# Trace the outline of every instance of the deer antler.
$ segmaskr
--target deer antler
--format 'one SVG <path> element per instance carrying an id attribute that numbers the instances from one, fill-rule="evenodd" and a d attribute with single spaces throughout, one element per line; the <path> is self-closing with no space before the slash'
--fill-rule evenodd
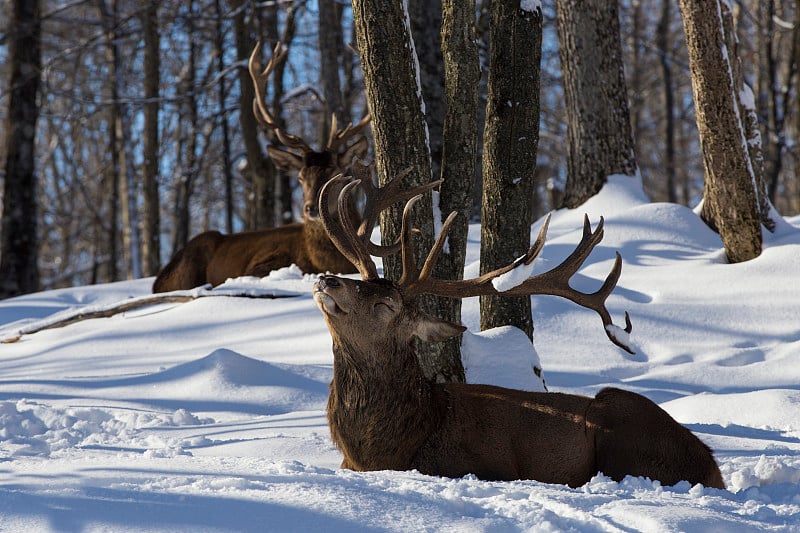
<path id="1" fill-rule="evenodd" d="M 409 220 L 411 207 L 420 198 L 413 198 L 404 209 L 402 225 L 402 235 L 403 273 L 399 284 L 407 295 L 411 296 L 422 293 L 457 298 L 485 295 L 524 296 L 539 294 L 559 296 L 568 299 L 581 306 L 594 311 L 600 315 L 608 337 L 613 343 L 629 352 L 634 353 L 623 339 L 619 339 L 605 302 L 615 287 L 621 274 L 622 261 L 618 251 L 613 267 L 600 289 L 593 293 L 584 293 L 570 287 L 569 281 L 582 265 L 596 245 L 602 240 L 604 220 L 602 216 L 596 230 L 592 232 L 588 216 L 584 217 L 583 237 L 571 254 L 559 265 L 548 271 L 528 278 L 521 283 L 507 290 L 499 291 L 492 282 L 499 277 L 522 265 L 530 265 L 543 248 L 550 219 L 549 214 L 544 222 L 535 242 L 525 254 L 508 265 L 489 272 L 479 277 L 465 280 L 442 280 L 430 277 L 450 226 L 455 218 L 456 212 L 450 214 L 420 270 L 413 260 L 412 228 Z M 629 315 L 626 311 L 624 332 L 629 333 L 633 330 Z"/>
<path id="2" fill-rule="evenodd" d="M 441 180 L 404 190 L 400 188 L 400 181 L 412 171 L 414 167 L 409 167 L 394 177 L 382 187 L 375 186 L 372 177 L 372 165 L 363 165 L 356 161 L 353 165 L 353 180 L 340 174 L 328 181 L 320 192 L 319 207 L 322 222 L 331 240 L 345 257 L 353 263 L 365 280 L 378 278 L 377 269 L 370 255 L 385 256 L 398 251 L 399 243 L 388 245 L 377 245 L 370 240 L 372 230 L 377 222 L 380 212 L 397 203 L 406 201 L 439 185 Z M 366 202 L 361 222 L 357 228 L 350 216 L 354 211 L 351 207 L 353 189 L 360 185 L 366 197 Z M 336 210 L 332 210 L 331 192 L 337 187 L 341 187 L 336 206 Z M 334 211 L 338 211 L 338 218 L 334 216 Z"/>
<path id="3" fill-rule="evenodd" d="M 276 43 L 273 54 L 263 71 L 259 60 L 261 49 L 261 44 L 259 40 L 251 54 L 248 64 L 249 72 L 254 84 L 255 97 L 253 101 L 253 113 L 260 124 L 274 131 L 281 142 L 288 147 L 308 153 L 314 150 L 300 137 L 290 134 L 279 127 L 278 123 L 271 114 L 264 99 L 266 94 L 266 84 L 272 71 L 285 59 L 288 53 L 288 49 L 282 46 L 281 42 Z"/>
<path id="4" fill-rule="evenodd" d="M 371 115 L 368 113 L 354 126 L 351 121 L 344 129 L 337 129 L 337 122 L 336 115 L 332 113 L 331 126 L 329 137 L 326 148 L 333 153 L 337 153 L 340 147 L 350 138 L 356 135 L 370 123 L 371 119 Z"/>

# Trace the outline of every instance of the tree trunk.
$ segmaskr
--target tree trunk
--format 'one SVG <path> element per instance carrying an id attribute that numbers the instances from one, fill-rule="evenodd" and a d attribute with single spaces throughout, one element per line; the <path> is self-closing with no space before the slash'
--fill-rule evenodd
<path id="1" fill-rule="evenodd" d="M 735 263 L 749 260 L 761 254 L 761 225 L 755 187 L 755 179 L 746 146 L 745 136 L 738 110 L 738 104 L 731 72 L 730 54 L 725 45 L 720 4 L 718 0 L 679 0 L 688 48 L 696 117 L 704 159 L 705 175 L 705 189 L 701 216 L 706 223 L 719 232 L 729 261 Z"/>
<path id="2" fill-rule="evenodd" d="M 144 52 L 144 91 L 145 103 L 143 107 L 143 180 L 142 263 L 144 276 L 156 275 L 160 267 L 160 206 L 158 182 L 159 172 L 159 101 L 160 67 L 160 38 L 158 24 L 158 9 L 160 0 L 148 0 L 143 14 Z"/>
<path id="3" fill-rule="evenodd" d="M 265 155 L 258 137 L 258 124 L 252 110 L 252 104 L 254 96 L 252 82 L 246 67 L 238 68 L 240 90 L 239 107 L 239 121 L 246 152 L 248 177 L 253 181 L 253 217 L 250 229 L 273 227 L 275 223 L 275 179 L 274 168 L 269 162 Z M 234 20 L 237 60 L 245 65 L 255 44 L 248 22 L 244 0 L 231 0 L 231 6 L 235 13 Z"/>
<path id="4" fill-rule="evenodd" d="M 325 130 L 329 128 L 331 114 L 335 115 L 340 126 L 347 124 L 350 120 L 350 115 L 344 104 L 340 78 L 340 53 L 342 49 L 341 4 L 335 0 L 319 0 L 319 39 L 320 61 L 320 76 L 327 107 L 325 119 L 326 128 L 322 128 L 322 135 L 325 135 Z"/>
<path id="5" fill-rule="evenodd" d="M 404 0 L 388 0 L 384 2 L 374 2 L 367 0 L 353 0 L 353 13 L 366 90 L 371 116 L 379 183 L 383 184 L 409 166 L 414 169 L 404 182 L 409 186 L 430 182 L 432 178 L 423 107 L 417 75 L 417 62 Z M 463 370 L 460 360 L 460 353 L 441 353 L 442 345 L 420 346 L 420 361 L 428 378 L 446 381 L 463 380 Z M 433 243 L 433 223 L 430 197 L 426 195 L 414 210 L 414 225 L 422 231 L 416 247 L 416 261 L 421 262 Z M 395 206 L 381 213 L 381 233 L 384 244 L 394 242 L 399 234 L 402 206 Z M 384 273 L 387 278 L 397 280 L 401 272 L 401 260 L 397 257 L 384 257 Z M 424 296 L 419 301 L 422 310 L 438 316 L 439 298 Z"/>
<path id="6" fill-rule="evenodd" d="M 518 0 L 493 0 L 492 5 L 490 36 L 490 55 L 483 158 L 483 192 L 481 228 L 481 274 L 509 263 L 526 252 L 530 245 L 530 229 L 536 154 L 538 144 L 540 73 L 542 34 L 542 13 L 540 8 L 530 11 L 522 9 Z M 516 297 L 482 296 L 480 300 L 481 316 L 481 330 L 508 324 L 518 327 L 532 339 L 533 327 L 529 297 Z"/>
<path id="7" fill-rule="evenodd" d="M 601 190 L 610 174 L 638 176 L 631 130 L 622 58 L 617 0 L 556 0 L 560 60 L 562 68 L 567 125 L 567 177 L 563 201 L 564 207 L 576 208 Z"/>
<path id="8" fill-rule="evenodd" d="M 660 51 L 660 62 L 662 70 L 662 77 L 664 90 L 665 138 L 665 154 L 664 154 L 667 196 L 668 202 L 677 203 L 676 163 L 675 140 L 675 115 L 674 92 L 672 77 L 672 66 L 670 52 L 670 40 L 671 0 L 662 0 L 662 9 L 656 32 L 656 41 Z"/>
<path id="9" fill-rule="evenodd" d="M 442 25 L 442 0 L 409 0 L 408 6 L 413 38 L 418 57 L 420 82 L 424 104 L 425 119 L 428 131 L 432 176 L 439 176 L 442 157 L 443 129 L 445 110 L 444 78 L 441 35 Z M 474 15 L 467 23 L 474 25 Z"/>
<path id="10" fill-rule="evenodd" d="M 37 104 L 41 75 L 41 14 L 38 0 L 14 0 L 12 19 L 7 28 L 9 32 L 10 91 L 8 117 L 6 123 L 6 157 L 0 242 L 0 299 L 36 291 L 39 284 L 37 261 L 38 252 L 37 231 L 37 179 L 35 173 L 35 134 L 39 111 Z"/>
<path id="11" fill-rule="evenodd" d="M 100 220 L 107 235 L 97 248 L 101 256 L 95 260 L 99 262 L 99 282 L 110 282 L 119 280 L 119 237 L 121 165 L 121 138 L 119 95 L 120 86 L 117 82 L 116 72 L 119 62 L 115 41 L 116 15 L 116 0 L 110 0 L 110 5 L 104 0 L 98 2 L 105 34 L 105 58 L 111 72 L 109 83 L 109 101 L 107 125 L 109 136 L 108 149 L 112 163 L 105 173 L 105 189 L 109 206 L 105 220 Z"/>
<path id="12" fill-rule="evenodd" d="M 480 78 L 478 50 L 475 35 L 475 0 L 443 0 L 441 42 L 445 84 L 444 121 L 442 134 L 440 176 L 444 181 L 440 188 L 439 211 L 444 218 L 453 210 L 459 213 L 448 234 L 448 246 L 440 255 L 434 273 L 435 277 L 443 279 L 463 279 L 468 230 L 472 209 L 473 184 L 477 163 L 477 139 L 478 85 Z M 461 323 L 461 299 L 451 299 L 449 309 L 443 309 L 442 317 L 456 323 Z M 458 349 L 458 338 L 447 340 L 454 344 L 454 349 Z"/>
<path id="13" fill-rule="evenodd" d="M 761 223 L 770 231 L 775 231 L 776 222 L 772 219 L 773 208 L 769 198 L 767 184 L 764 174 L 764 160 L 757 112 L 754 106 L 754 95 L 750 87 L 745 84 L 739 53 L 738 40 L 734 23 L 733 13 L 728 3 L 720 3 L 724 36 L 730 63 L 739 115 L 745 136 L 746 146 L 756 186 L 756 193 Z"/>

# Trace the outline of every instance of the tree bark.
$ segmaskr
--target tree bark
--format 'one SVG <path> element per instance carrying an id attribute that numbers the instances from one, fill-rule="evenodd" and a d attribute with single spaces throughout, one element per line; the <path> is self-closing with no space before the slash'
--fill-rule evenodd
<path id="1" fill-rule="evenodd" d="M 408 5 L 412 34 L 418 56 L 420 83 L 424 105 L 425 120 L 427 125 L 431 158 L 431 170 L 433 176 L 439 176 L 442 157 L 443 141 L 442 137 L 445 117 L 445 97 L 441 31 L 442 31 L 442 0 L 409 0 Z M 465 22 L 474 26 L 472 19 Z"/>
<path id="2" fill-rule="evenodd" d="M 319 0 L 319 39 L 320 61 L 320 76 L 328 111 L 325 117 L 325 124 L 329 127 L 331 114 L 335 115 L 340 126 L 347 124 L 350 120 L 350 113 L 344 104 L 340 76 L 340 54 L 342 47 L 341 4 L 334 0 Z M 326 134 L 323 130 L 322 135 Z"/>
<path id="3" fill-rule="evenodd" d="M 39 111 L 37 100 L 40 88 L 41 72 L 41 14 L 38 0 L 14 0 L 12 19 L 8 28 L 10 32 L 8 59 L 11 67 L 9 107 L 6 125 L 6 156 L 2 218 L 0 236 L 0 299 L 36 291 L 39 285 L 37 227 L 37 178 L 35 172 L 35 134 Z"/>
<path id="4" fill-rule="evenodd" d="M 729 58 L 731 53 L 725 45 L 721 8 L 718 0 L 679 0 L 688 48 L 696 117 L 704 159 L 705 175 L 705 188 L 701 216 L 706 223 L 719 232 L 729 261 L 735 263 L 749 260 L 761 254 L 761 225 L 755 186 L 755 179 L 747 150 Z"/>
<path id="5" fill-rule="evenodd" d="M 563 201 L 563 207 L 576 208 L 601 190 L 610 174 L 639 176 L 635 159 L 621 49 L 618 0 L 556 0 L 560 60 L 562 68 L 567 125 L 567 177 Z"/>
<path id="6" fill-rule="evenodd" d="M 275 172 L 264 153 L 258 135 L 258 124 L 252 110 L 252 104 L 254 96 L 252 82 L 245 66 L 238 69 L 240 90 L 239 107 L 239 122 L 245 146 L 247 162 L 247 174 L 253 185 L 252 220 L 249 229 L 267 228 L 275 226 Z M 235 13 L 234 20 L 237 60 L 245 65 L 255 45 L 255 40 L 247 23 L 248 20 L 244 0 L 231 0 L 231 6 Z"/>
<path id="7" fill-rule="evenodd" d="M 475 0 L 442 0 L 441 46 L 444 71 L 444 122 L 442 128 L 440 177 L 444 180 L 440 188 L 439 203 L 439 212 L 443 218 L 453 211 L 458 212 L 458 216 L 449 231 L 447 248 L 441 253 L 433 275 L 441 279 L 463 279 L 468 230 L 472 209 L 473 184 L 477 163 L 477 140 L 478 86 L 480 79 L 480 70 L 477 44 L 475 36 Z M 447 308 L 443 304 L 441 317 L 456 323 L 461 323 L 461 299 L 451 299 Z M 458 350 L 459 339 L 455 338 L 445 341 L 453 344 L 448 350 Z"/>
<path id="8" fill-rule="evenodd" d="M 143 15 L 144 65 L 144 91 L 145 103 L 143 107 L 143 179 L 142 261 L 143 276 L 151 276 L 156 275 L 160 267 L 160 207 L 158 179 L 159 175 L 159 112 L 160 58 L 160 41 L 158 15 L 159 0 L 148 0 Z"/>
<path id="9" fill-rule="evenodd" d="M 417 61 L 404 0 L 388 0 L 384 2 L 373 2 L 369 0 L 353 0 L 353 13 L 368 102 L 371 114 L 379 183 L 382 185 L 408 167 L 413 165 L 413 172 L 404 180 L 408 186 L 429 183 L 432 178 L 424 112 L 417 72 Z M 444 381 L 463 380 L 463 370 L 460 360 L 460 353 L 441 353 L 442 345 L 421 345 L 418 352 L 421 365 L 429 378 Z M 419 264 L 433 244 L 433 227 L 431 198 L 427 195 L 416 206 L 413 217 L 414 225 L 422 232 L 416 247 L 416 259 Z M 383 243 L 393 243 L 399 234 L 402 206 L 394 206 L 381 214 L 381 233 Z M 383 261 L 385 277 L 398 280 L 402 271 L 399 257 L 387 256 Z M 439 298 L 424 296 L 419 298 L 419 306 L 423 311 L 439 316 Z"/>
<path id="10" fill-rule="evenodd" d="M 747 151 L 753 175 L 760 219 L 763 226 L 770 231 L 774 231 L 777 223 L 772 219 L 773 207 L 768 194 L 768 189 L 764 174 L 764 159 L 757 112 L 754 106 L 754 95 L 750 87 L 745 84 L 733 14 L 729 3 L 720 3 L 723 26 L 723 31 L 732 73 L 738 111 L 745 137 Z"/>
<path id="11" fill-rule="evenodd" d="M 530 245 L 530 228 L 532 212 L 533 187 L 538 141 L 541 45 L 542 41 L 542 13 L 540 8 L 535 11 L 524 11 L 517 0 L 493 0 L 491 9 L 490 54 L 483 159 L 483 191 L 481 229 L 481 274 L 509 263 L 526 252 Z M 481 330 L 508 324 L 518 327 L 532 339 L 533 324 L 529 297 L 517 297 L 481 296 Z"/>
<path id="12" fill-rule="evenodd" d="M 656 41 L 660 51 L 660 60 L 664 92 L 664 106 L 665 122 L 664 126 L 665 140 L 665 151 L 664 155 L 667 196 L 668 202 L 677 203 L 676 155 L 675 146 L 675 115 L 674 92 L 672 77 L 672 64 L 670 54 L 670 40 L 671 0 L 662 0 L 662 9 L 656 32 Z"/>

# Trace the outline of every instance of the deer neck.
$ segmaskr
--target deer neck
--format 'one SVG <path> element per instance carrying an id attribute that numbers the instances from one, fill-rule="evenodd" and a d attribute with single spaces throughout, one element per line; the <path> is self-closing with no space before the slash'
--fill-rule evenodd
<path id="1" fill-rule="evenodd" d="M 334 373 L 330 388 L 327 413 L 332 438 L 344 455 L 344 465 L 357 470 L 409 469 L 419 448 L 427 439 L 438 422 L 434 418 L 432 385 L 425 378 L 416 360 L 412 346 L 385 346 L 365 352 L 363 348 L 334 342 Z"/>

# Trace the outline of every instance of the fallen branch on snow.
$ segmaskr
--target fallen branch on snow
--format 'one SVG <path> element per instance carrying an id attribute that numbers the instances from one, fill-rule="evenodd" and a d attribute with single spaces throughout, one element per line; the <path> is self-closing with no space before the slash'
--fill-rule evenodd
<path id="1" fill-rule="evenodd" d="M 153 294 L 104 305 L 83 307 L 78 309 L 66 310 L 55 315 L 20 328 L 10 335 L 5 335 L 0 339 L 0 343 L 6 344 L 17 342 L 24 335 L 36 333 L 40 331 L 67 326 L 83 320 L 98 318 L 106 318 L 132 310 L 152 305 L 168 303 L 183 303 L 203 297 L 217 297 L 221 296 L 276 299 L 299 296 L 299 293 L 274 291 L 269 293 L 251 289 L 243 290 L 213 290 L 205 286 L 190 290 Z"/>

